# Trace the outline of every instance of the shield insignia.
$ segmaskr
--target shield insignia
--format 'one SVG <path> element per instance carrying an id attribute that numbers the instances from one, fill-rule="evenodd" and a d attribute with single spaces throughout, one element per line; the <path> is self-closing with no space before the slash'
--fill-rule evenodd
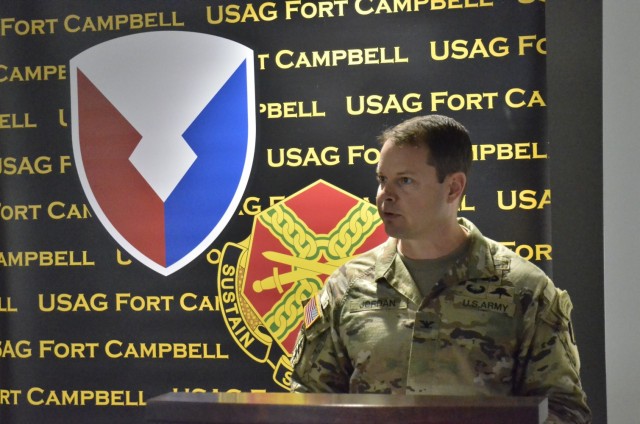
<path id="1" fill-rule="evenodd" d="M 122 248 L 139 261 L 162 275 L 169 275 L 189 263 L 213 242 L 228 223 L 239 204 L 250 174 L 255 148 L 255 97 L 253 51 L 239 43 L 212 35 L 177 31 L 159 31 L 126 36 L 97 45 L 77 55 L 70 61 L 72 133 L 74 159 L 84 192 L 97 217 Z"/>

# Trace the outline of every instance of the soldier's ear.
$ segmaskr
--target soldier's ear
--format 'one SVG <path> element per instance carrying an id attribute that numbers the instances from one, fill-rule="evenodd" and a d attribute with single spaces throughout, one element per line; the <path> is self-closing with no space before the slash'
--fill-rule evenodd
<path id="1" fill-rule="evenodd" d="M 448 194 L 447 201 L 450 203 L 455 203 L 460 201 L 466 188 L 466 184 L 467 180 L 466 175 L 462 172 L 454 172 L 456 173 L 449 174 L 445 180 L 448 188 Z"/>

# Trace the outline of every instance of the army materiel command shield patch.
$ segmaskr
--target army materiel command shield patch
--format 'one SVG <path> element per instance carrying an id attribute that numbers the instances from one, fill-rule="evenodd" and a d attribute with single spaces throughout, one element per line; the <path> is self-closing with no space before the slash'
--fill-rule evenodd
<path id="1" fill-rule="evenodd" d="M 158 31 L 125 36 L 95 46 L 74 57 L 70 63 L 73 150 L 76 166 L 83 189 L 96 216 L 114 239 L 134 258 L 160 274 L 169 275 L 190 262 L 213 242 L 226 226 L 239 204 L 251 171 L 255 142 L 255 94 L 252 50 L 233 41 L 212 35 L 177 31 Z"/>

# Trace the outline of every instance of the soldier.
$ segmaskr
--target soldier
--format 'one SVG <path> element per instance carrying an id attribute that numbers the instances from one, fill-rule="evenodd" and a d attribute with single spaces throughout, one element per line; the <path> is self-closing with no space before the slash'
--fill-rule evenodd
<path id="1" fill-rule="evenodd" d="M 327 281 L 325 287 L 305 304 L 305 319 L 292 357 L 293 375 L 291 390 L 297 392 L 385 393 L 483 396 L 488 395 L 547 396 L 549 400 L 549 423 L 590 423 L 591 417 L 579 376 L 580 361 L 570 319 L 572 305 L 567 292 L 558 289 L 543 271 L 502 245 L 485 237 L 471 222 L 457 216 L 472 159 L 472 149 L 468 131 L 454 119 L 438 115 L 411 118 L 380 135 L 381 155 L 377 170 L 378 188 L 376 203 L 389 238 L 386 242 L 339 268 Z"/>

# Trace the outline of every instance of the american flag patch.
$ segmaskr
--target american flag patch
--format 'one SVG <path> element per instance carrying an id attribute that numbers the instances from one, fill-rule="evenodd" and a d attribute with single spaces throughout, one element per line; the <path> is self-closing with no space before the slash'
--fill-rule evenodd
<path id="1" fill-rule="evenodd" d="M 322 311 L 318 295 L 316 294 L 310 299 L 305 306 L 304 313 L 304 323 L 306 328 L 309 328 L 318 318 L 322 317 Z"/>

